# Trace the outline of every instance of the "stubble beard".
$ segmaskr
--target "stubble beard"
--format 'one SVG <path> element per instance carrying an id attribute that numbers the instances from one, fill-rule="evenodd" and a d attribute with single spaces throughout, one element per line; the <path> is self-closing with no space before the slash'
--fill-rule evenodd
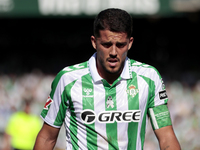
<path id="1" fill-rule="evenodd" d="M 104 62 L 102 62 L 104 61 L 100 59 L 100 64 L 105 72 L 108 74 L 113 75 L 118 75 L 116 74 L 120 75 L 121 71 L 122 72 L 124 65 L 125 60 L 121 63 L 119 67 L 116 71 L 112 71 L 112 66 L 110 70 L 108 69 L 110 68 L 107 68 Z M 120 62 L 120 61 L 119 60 L 119 62 Z M 108 65 L 108 67 L 109 67 L 109 66 Z"/>

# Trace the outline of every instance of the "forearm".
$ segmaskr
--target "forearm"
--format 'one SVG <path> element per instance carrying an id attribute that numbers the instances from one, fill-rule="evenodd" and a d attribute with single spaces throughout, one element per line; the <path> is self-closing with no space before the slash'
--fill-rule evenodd
<path id="1" fill-rule="evenodd" d="M 155 133 L 158 139 L 160 147 L 161 150 L 181 150 L 180 144 L 179 143 L 172 128 L 172 126 L 167 126 L 162 128 L 154 131 L 156 132 Z"/>
<path id="2" fill-rule="evenodd" d="M 11 136 L 6 133 L 4 135 L 3 143 L 2 141 L 3 145 L 3 150 L 11 150 L 11 145 L 10 140 Z"/>
<path id="3" fill-rule="evenodd" d="M 173 139 L 169 139 L 163 142 L 161 142 L 163 141 L 159 142 L 160 148 L 162 150 L 181 150 L 179 143 L 176 138 L 171 138 Z"/>

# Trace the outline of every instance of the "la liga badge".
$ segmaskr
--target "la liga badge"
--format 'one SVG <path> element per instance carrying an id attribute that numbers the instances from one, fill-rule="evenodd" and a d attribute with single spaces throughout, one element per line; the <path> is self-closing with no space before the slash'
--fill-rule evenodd
<path id="1" fill-rule="evenodd" d="M 44 107 L 44 109 L 48 110 L 50 105 L 54 102 L 53 101 L 50 97 L 51 96 L 49 96 Z"/>

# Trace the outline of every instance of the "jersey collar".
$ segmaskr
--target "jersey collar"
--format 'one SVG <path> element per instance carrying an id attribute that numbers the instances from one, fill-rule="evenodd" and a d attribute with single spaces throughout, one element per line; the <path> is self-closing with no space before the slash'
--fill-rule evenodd
<path id="1" fill-rule="evenodd" d="M 96 63 L 96 54 L 95 52 L 91 58 L 90 58 L 88 62 L 90 75 L 91 75 L 95 83 L 101 81 L 103 79 L 99 74 L 97 70 Z M 120 76 L 121 76 L 122 79 L 130 79 L 132 78 L 132 74 L 130 68 L 130 59 L 127 57 L 125 61 L 124 67 L 122 72 Z"/>

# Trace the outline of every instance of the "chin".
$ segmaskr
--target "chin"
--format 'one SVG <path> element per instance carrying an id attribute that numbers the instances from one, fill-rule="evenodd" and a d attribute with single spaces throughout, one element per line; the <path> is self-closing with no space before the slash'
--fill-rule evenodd
<path id="1" fill-rule="evenodd" d="M 119 74 L 120 73 L 120 69 L 116 69 L 110 68 L 112 69 L 108 69 L 107 72 L 111 74 Z"/>

